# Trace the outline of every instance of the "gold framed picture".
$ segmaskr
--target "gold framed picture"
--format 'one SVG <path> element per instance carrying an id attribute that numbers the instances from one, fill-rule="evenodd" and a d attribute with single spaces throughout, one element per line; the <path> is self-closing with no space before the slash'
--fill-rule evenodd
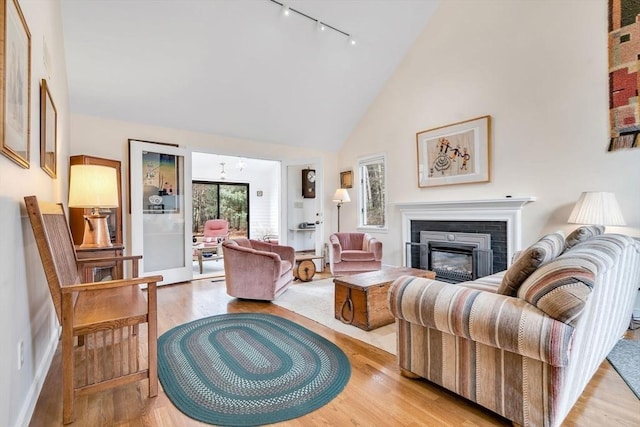
<path id="1" fill-rule="evenodd" d="M 57 141 L 57 111 L 45 79 L 41 79 L 41 95 L 40 100 L 41 106 L 40 125 L 40 160 L 41 168 L 49 175 L 53 178 L 56 178 Z"/>
<path id="2" fill-rule="evenodd" d="M 488 115 L 416 133 L 418 171 L 418 187 L 426 187 L 468 183 L 488 182 L 490 165 L 489 158 L 490 150 L 490 117 Z"/>
<path id="3" fill-rule="evenodd" d="M 17 0 L 0 0 L 0 6 L 5 18 L 0 20 L 0 34 L 4 35 L 0 46 L 0 55 L 3 59 L 0 63 L 0 74 L 2 81 L 0 97 L 3 101 L 0 125 L 1 151 L 7 157 L 23 168 L 29 168 L 29 161 L 30 153 L 29 146 L 30 124 L 30 63 L 31 36 Z"/>
<path id="4" fill-rule="evenodd" d="M 345 171 L 340 173 L 340 188 L 352 188 L 353 184 L 353 182 L 352 171 Z"/>

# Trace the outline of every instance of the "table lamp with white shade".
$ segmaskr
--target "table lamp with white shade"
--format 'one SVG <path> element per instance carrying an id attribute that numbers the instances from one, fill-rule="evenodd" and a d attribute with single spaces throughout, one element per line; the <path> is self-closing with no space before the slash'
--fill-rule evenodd
<path id="1" fill-rule="evenodd" d="M 622 226 L 626 225 L 614 193 L 610 192 L 583 192 L 576 203 L 570 215 L 568 223 L 609 226 Z"/>
<path id="2" fill-rule="evenodd" d="M 111 167 L 96 165 L 71 165 L 70 170 L 69 207 L 78 208 L 88 208 L 92 210 L 91 215 L 84 215 L 85 225 L 81 248 L 99 248 L 112 246 L 107 220 L 109 215 L 100 213 L 100 208 L 115 208 L 119 206 L 116 169 Z"/>
<path id="3" fill-rule="evenodd" d="M 333 197 L 332 201 L 336 203 L 337 203 L 338 215 L 337 230 L 339 233 L 340 229 L 340 209 L 343 203 L 346 203 L 351 201 L 348 193 L 346 189 L 342 188 L 338 188 L 340 189 L 337 189 Z"/>

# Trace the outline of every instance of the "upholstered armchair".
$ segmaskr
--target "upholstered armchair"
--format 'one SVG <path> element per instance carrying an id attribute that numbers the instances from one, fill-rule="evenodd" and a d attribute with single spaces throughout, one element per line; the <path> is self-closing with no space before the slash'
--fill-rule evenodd
<path id="1" fill-rule="evenodd" d="M 381 269 L 382 251 L 382 243 L 367 233 L 342 233 L 338 232 L 331 235 L 329 239 L 330 244 L 329 255 L 330 268 L 332 275 L 344 275 L 378 270 Z"/>
<path id="2" fill-rule="evenodd" d="M 229 235 L 229 228 L 228 221 L 223 219 L 215 219 L 211 220 L 207 220 L 204 225 L 203 240 L 205 246 L 217 246 L 219 242 L 227 239 Z"/>
<path id="3" fill-rule="evenodd" d="M 238 298 L 270 301 L 275 299 L 286 290 L 293 281 L 293 267 L 295 263 L 295 251 L 293 247 L 274 244 L 261 241 L 243 238 L 225 240 L 222 245 L 227 294 Z"/>

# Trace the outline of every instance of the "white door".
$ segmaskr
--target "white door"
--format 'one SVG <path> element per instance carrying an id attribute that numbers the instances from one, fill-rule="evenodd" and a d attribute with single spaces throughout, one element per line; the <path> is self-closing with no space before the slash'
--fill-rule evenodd
<path id="1" fill-rule="evenodd" d="M 167 284 L 188 281 L 193 278 L 191 229 L 192 223 L 191 154 L 188 150 L 169 145 L 130 140 L 130 176 L 132 243 L 132 253 L 143 254 L 140 269 L 141 275 L 162 274 L 165 279 L 159 284 Z"/>
<path id="2" fill-rule="evenodd" d="M 288 213 L 283 218 L 283 223 L 281 227 L 283 237 L 286 244 L 292 246 L 298 251 L 312 251 L 320 257 L 323 253 L 324 234 L 323 191 L 324 174 L 321 159 L 306 159 L 302 160 L 283 162 L 282 174 L 283 190 L 282 211 Z M 304 169 L 311 169 L 315 171 L 315 198 L 303 197 L 302 174 Z M 317 269 L 323 268 L 320 260 L 315 260 Z M 303 227 L 306 222 L 314 225 L 310 225 Z"/>

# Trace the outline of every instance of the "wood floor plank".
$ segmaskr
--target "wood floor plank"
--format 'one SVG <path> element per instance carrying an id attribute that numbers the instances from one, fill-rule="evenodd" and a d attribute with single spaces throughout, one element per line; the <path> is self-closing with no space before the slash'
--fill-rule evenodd
<path id="1" fill-rule="evenodd" d="M 412 380 L 401 376 L 394 355 L 334 331 L 309 319 L 270 303 L 237 300 L 226 295 L 223 282 L 205 279 L 183 284 L 164 286 L 158 289 L 158 335 L 180 324 L 212 315 L 239 312 L 258 312 L 275 314 L 293 321 L 323 336 L 338 345 L 348 355 L 352 368 L 352 376 L 344 391 L 328 404 L 305 416 L 278 425 L 295 427 L 320 426 L 490 426 L 512 425 L 508 421 L 425 380 Z M 208 425 L 191 419 L 176 409 L 161 389 L 157 397 L 149 400 L 146 383 L 141 382 L 78 398 L 74 427 L 114 426 L 129 427 L 191 427 Z M 563 425 L 573 427 L 591 425 L 624 426 L 640 426 L 640 402 L 606 360 L 599 369 Z M 58 349 L 35 408 L 30 425 L 34 427 L 58 426 L 62 424 L 61 374 L 60 348 Z M 640 340 L 640 330 L 636 330 L 628 336 Z M 147 330 L 140 328 L 140 340 L 144 342 Z M 315 276 L 316 280 L 329 277 L 322 273 Z"/>

